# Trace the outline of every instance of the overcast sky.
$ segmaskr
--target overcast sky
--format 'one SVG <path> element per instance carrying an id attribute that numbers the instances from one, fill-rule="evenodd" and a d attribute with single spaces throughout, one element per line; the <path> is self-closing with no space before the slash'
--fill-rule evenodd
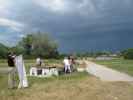
<path id="1" fill-rule="evenodd" d="M 55 38 L 59 45 L 59 50 L 63 52 L 85 51 L 96 50 L 111 50 L 116 51 L 127 48 L 133 47 L 133 0 L 0 0 L 0 42 L 5 44 L 12 45 L 16 43 L 18 41 L 24 36 L 28 33 L 41 31 L 42 32 L 47 32 Z"/>

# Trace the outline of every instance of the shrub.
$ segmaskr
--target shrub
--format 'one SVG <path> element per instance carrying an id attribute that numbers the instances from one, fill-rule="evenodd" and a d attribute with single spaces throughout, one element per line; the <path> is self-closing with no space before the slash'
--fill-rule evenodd
<path id="1" fill-rule="evenodd" d="M 121 52 L 123 57 L 126 59 L 133 59 L 133 48 L 131 48 L 126 50 L 125 50 Z"/>

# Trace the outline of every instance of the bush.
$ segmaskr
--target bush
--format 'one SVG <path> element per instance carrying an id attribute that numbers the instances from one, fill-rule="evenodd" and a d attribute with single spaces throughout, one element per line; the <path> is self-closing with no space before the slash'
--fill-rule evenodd
<path id="1" fill-rule="evenodd" d="M 121 52 L 123 57 L 126 59 L 133 59 L 133 48 L 131 48 L 126 50 L 125 50 Z"/>
<path id="2" fill-rule="evenodd" d="M 0 58 L 3 59 L 7 57 L 8 49 L 7 47 L 2 44 L 0 44 Z"/>

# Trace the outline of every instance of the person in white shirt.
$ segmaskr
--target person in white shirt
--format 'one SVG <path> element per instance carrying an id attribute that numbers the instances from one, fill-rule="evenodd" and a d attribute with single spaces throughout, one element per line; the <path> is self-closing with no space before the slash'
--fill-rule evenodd
<path id="1" fill-rule="evenodd" d="M 41 66 L 42 65 L 42 61 L 40 57 L 39 56 L 36 60 L 36 64 L 37 66 Z"/>
<path id="2" fill-rule="evenodd" d="M 65 73 L 70 72 L 71 72 L 70 63 L 69 59 L 66 57 L 65 57 L 63 62 L 64 64 L 64 69 Z"/>

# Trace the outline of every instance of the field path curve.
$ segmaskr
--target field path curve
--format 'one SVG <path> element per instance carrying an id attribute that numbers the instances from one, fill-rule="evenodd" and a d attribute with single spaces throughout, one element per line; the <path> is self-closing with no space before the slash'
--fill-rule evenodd
<path id="1" fill-rule="evenodd" d="M 99 78 L 104 81 L 126 81 L 133 82 L 133 77 L 121 72 L 105 67 L 107 66 L 100 65 L 90 61 L 85 61 L 85 62 L 87 65 L 87 72 Z"/>

